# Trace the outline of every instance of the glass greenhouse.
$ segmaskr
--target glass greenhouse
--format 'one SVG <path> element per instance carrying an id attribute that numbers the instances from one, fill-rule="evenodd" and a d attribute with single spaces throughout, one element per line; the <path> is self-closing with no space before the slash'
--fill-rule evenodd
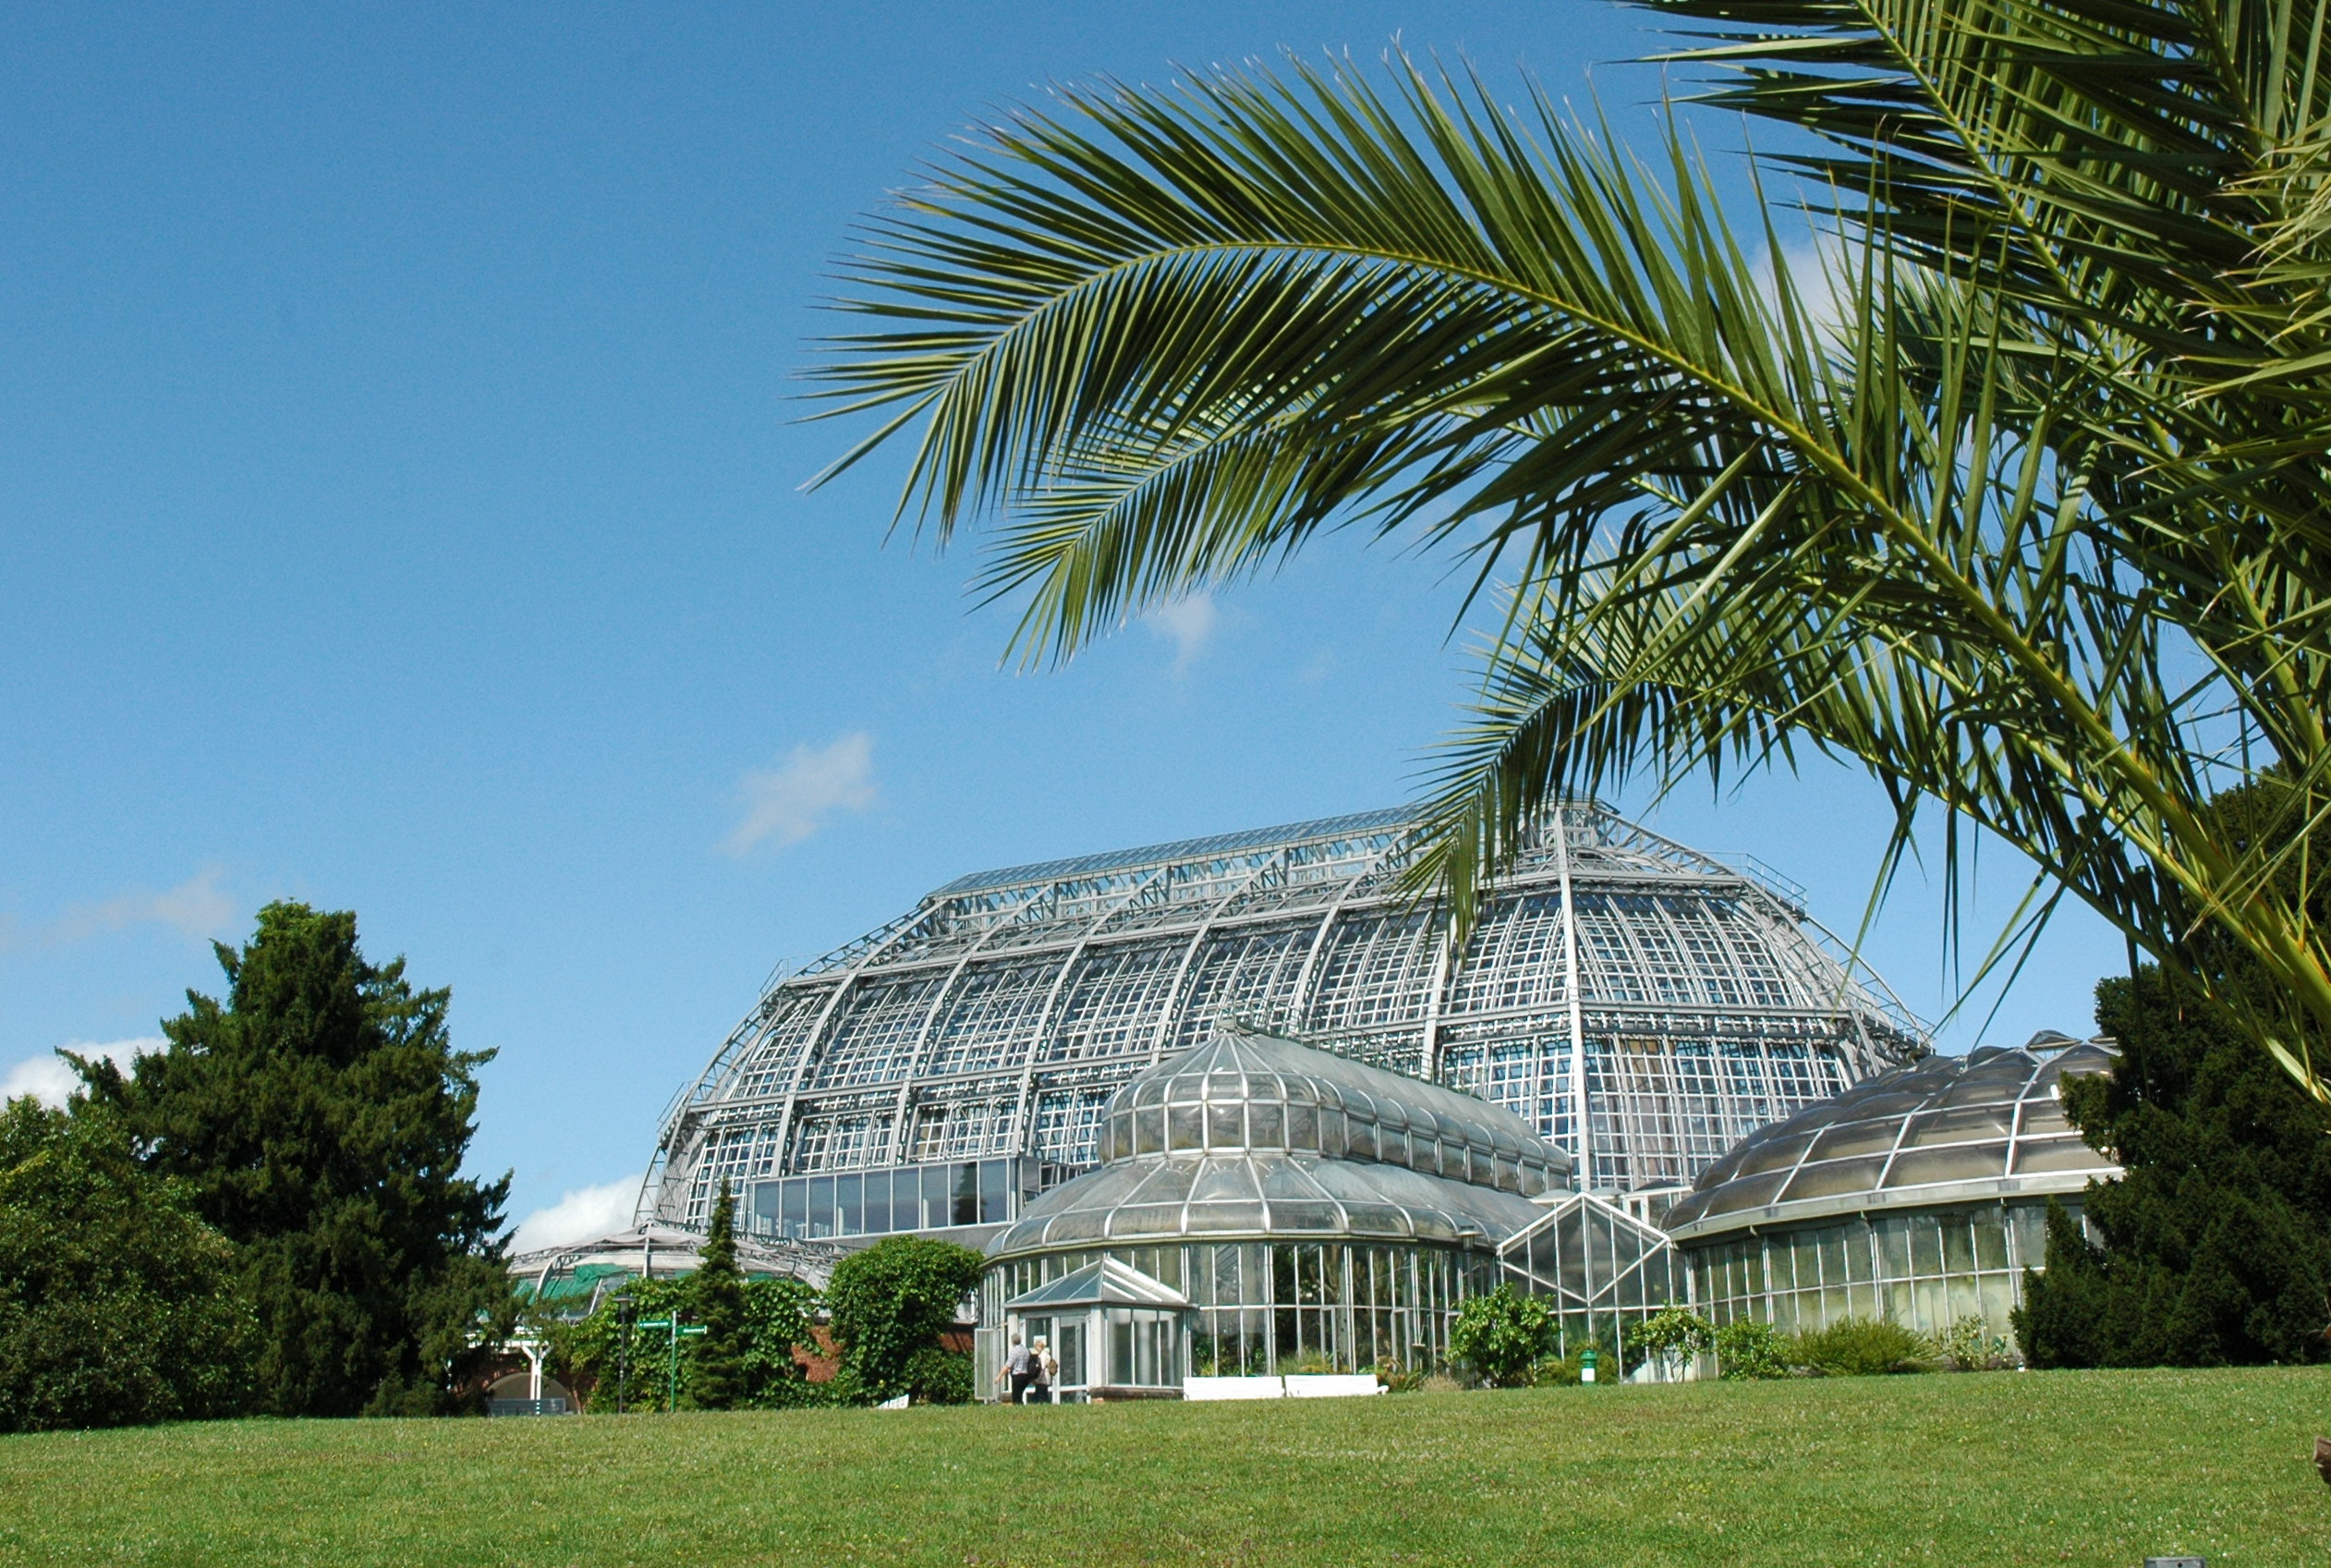
<path id="1" fill-rule="evenodd" d="M 1571 1162 L 1510 1112 L 1459 1093 L 1270 1036 L 1231 1028 L 1135 1079 L 1111 1100 L 1100 1142 L 1102 1166 L 1031 1200 L 1023 1217 L 994 1239 L 979 1311 L 981 1379 L 991 1380 L 1009 1332 L 1049 1333 L 1066 1368 L 1063 1331 L 1076 1334 L 1078 1377 L 1062 1387 L 1141 1392 L 1152 1360 L 1087 1362 L 1099 1313 L 1148 1309 L 1149 1331 L 1178 1336 L 1165 1365 L 1205 1378 L 1364 1372 L 1384 1362 L 1423 1368 L 1443 1363 L 1451 1317 L 1463 1301 L 1505 1281 L 1554 1298 L 1566 1336 L 1617 1338 L 1649 1310 L 1682 1298 L 1684 1282 L 1660 1233 L 1604 1200 L 1567 1191 Z"/>
<path id="2" fill-rule="evenodd" d="M 1229 1027 L 1124 1086 L 1108 1104 L 1099 1168 L 1032 1199 L 1022 1217 L 992 1241 L 980 1312 L 982 1356 L 1001 1355 L 1008 1305 L 1106 1260 L 1135 1271 L 1194 1307 L 1186 1362 L 1198 1377 L 1364 1371 L 1382 1361 L 1432 1366 L 1443 1357 L 1449 1317 L 1463 1299 L 1495 1283 L 1499 1245 L 1543 1214 L 1532 1198 L 1567 1185 L 1571 1163 L 1510 1112 L 1441 1088 L 1294 1043 Z"/>
<path id="3" fill-rule="evenodd" d="M 1964 1058 L 1936 1058 L 1868 1081 L 1763 1130 L 1706 1173 L 1666 1217 L 1666 1230 L 1687 1260 L 1698 1309 L 1718 1323 L 1751 1315 L 1787 1331 L 1814 1329 L 1844 1317 L 1889 1318 L 1923 1333 L 1936 1334 L 1961 1318 L 1979 1315 L 2000 1335 L 2020 1298 L 2022 1270 L 2044 1262 L 2043 1215 L 2050 1196 L 2078 1213 L 2078 1197 L 2092 1178 L 2112 1178 L 2119 1168 L 2083 1143 L 2060 1111 L 2059 1078 L 2109 1070 L 2114 1056 L 2106 1044 L 2044 1033 L 2021 1048 L 1978 1050 Z"/>
<path id="4" fill-rule="evenodd" d="M 1588 803 L 1561 808 L 1490 895 L 1461 963 L 1431 912 L 1412 906 L 1398 883 L 1416 823 L 1407 811 L 1376 812 L 968 876 L 939 889 L 894 922 L 773 983 L 665 1116 L 637 1218 L 699 1228 L 722 1176 L 735 1180 L 747 1230 L 773 1240 L 868 1237 L 903 1230 L 971 1230 L 971 1240 L 1020 1219 L 1038 1196 L 1102 1161 L 1103 1108 L 1128 1080 L 1236 1021 L 1291 1030 L 1350 1057 L 1479 1095 L 1569 1159 L 1578 1187 L 1625 1200 L 1645 1218 L 1753 1129 L 1923 1052 L 1924 1037 L 1875 978 L 1850 964 L 1806 918 L 1795 890 L 1690 851 Z"/>

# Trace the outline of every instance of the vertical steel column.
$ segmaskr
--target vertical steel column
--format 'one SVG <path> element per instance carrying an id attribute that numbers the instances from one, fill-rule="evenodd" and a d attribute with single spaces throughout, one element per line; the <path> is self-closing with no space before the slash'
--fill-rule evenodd
<path id="1" fill-rule="evenodd" d="M 1576 1190 L 1592 1190 L 1594 1171 L 1579 962 L 1579 927 L 1571 867 L 1570 831 L 1572 806 L 1560 807 L 1555 815 L 1556 856 L 1563 919 L 1564 961 L 1571 1057 L 1571 1122 L 1576 1139 Z"/>

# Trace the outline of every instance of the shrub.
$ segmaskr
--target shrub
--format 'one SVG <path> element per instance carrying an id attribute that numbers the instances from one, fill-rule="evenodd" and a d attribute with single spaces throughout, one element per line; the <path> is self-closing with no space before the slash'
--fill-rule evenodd
<path id="1" fill-rule="evenodd" d="M 1628 1336 L 1633 1343 L 1647 1355 L 1658 1355 L 1671 1351 L 1690 1356 L 1712 1348 L 1716 1330 L 1708 1321 L 1687 1308 L 1669 1306 L 1648 1319 Z"/>
<path id="2" fill-rule="evenodd" d="M 837 1263 L 826 1296 L 832 1333 L 842 1354 L 842 1365 L 868 1401 L 878 1403 L 914 1392 L 911 1367 L 918 1353 L 936 1346 L 941 1333 L 954 1324 L 958 1306 L 977 1282 L 985 1262 L 979 1253 L 946 1241 L 896 1234 Z"/>
<path id="3" fill-rule="evenodd" d="M 972 1359 L 969 1355 L 931 1344 L 914 1353 L 907 1360 L 903 1379 L 914 1403 L 929 1404 L 967 1404 L 973 1400 Z"/>
<path id="4" fill-rule="evenodd" d="M 1548 1351 L 1555 1330 L 1554 1315 L 1545 1300 L 1517 1294 L 1503 1282 L 1488 1295 L 1472 1298 L 1462 1307 L 1451 1331 L 1450 1343 L 1452 1354 L 1493 1387 L 1525 1386 L 1530 1367 Z"/>
<path id="5" fill-rule="evenodd" d="M 1936 1347 L 1943 1365 L 1949 1370 L 1967 1371 L 1997 1369 L 2016 1364 L 2010 1343 L 2004 1337 L 1993 1333 L 1986 1319 L 1979 1315 L 1965 1315 L 1954 1320 L 1940 1338 Z"/>
<path id="6" fill-rule="evenodd" d="M 1427 1374 L 1413 1368 L 1390 1355 L 1379 1359 L 1373 1369 L 1380 1384 L 1390 1392 L 1415 1392 L 1427 1384 Z"/>
<path id="7" fill-rule="evenodd" d="M 1830 1376 L 1857 1376 L 1926 1371 L 1937 1355 L 1934 1346 L 1923 1337 L 1891 1319 L 1845 1318 L 1816 1331 L 1796 1336 L 1786 1347 L 1787 1360 Z"/>
<path id="8" fill-rule="evenodd" d="M 1718 1358 L 1720 1377 L 1726 1380 L 1772 1379 L 1789 1376 L 1790 1368 L 1780 1340 L 1770 1325 L 1759 1319 L 1743 1318 L 1724 1325 L 1714 1332 L 1713 1346 Z"/>
<path id="9" fill-rule="evenodd" d="M 1541 1357 L 1529 1367 L 1528 1380 L 1533 1387 L 1576 1386 L 1582 1382 L 1582 1373 L 1578 1358 L 1573 1355 L 1548 1355 Z"/>
<path id="10" fill-rule="evenodd" d="M 21 1097 L 0 1107 L 0 1431 L 110 1426 L 237 1415 L 249 1406 L 259 1337 L 254 1313 L 234 1286 L 237 1262 L 231 1244 L 194 1215 L 187 1190 L 140 1167 L 126 1130 L 103 1111 L 78 1099 L 69 1114 Z"/>
<path id="11" fill-rule="evenodd" d="M 1676 1375 L 1694 1357 L 1712 1348 L 1715 1333 L 1713 1324 L 1687 1308 L 1670 1306 L 1655 1314 L 1628 1335 L 1628 1345 L 1645 1358 L 1659 1363 L 1669 1376 Z"/>

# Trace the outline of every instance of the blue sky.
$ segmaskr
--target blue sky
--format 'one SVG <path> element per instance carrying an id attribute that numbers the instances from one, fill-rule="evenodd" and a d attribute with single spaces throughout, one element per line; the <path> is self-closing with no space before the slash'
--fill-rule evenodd
<path id="1" fill-rule="evenodd" d="M 1657 79 L 1607 66 L 1647 46 L 1635 15 L 1595 0 L 1515 5 L 1223 5 L 1174 6 L 9 8 L 0 27 L 0 1075 L 67 1044 L 151 1038 L 188 988 L 217 989 L 208 939 L 238 937 L 272 896 L 358 909 L 369 951 L 454 990 L 457 1041 L 492 1050 L 474 1165 L 516 1173 L 512 1218 L 638 1172 L 662 1106 L 714 1048 L 774 965 L 834 947 L 966 869 L 1356 809 L 1402 799 L 1464 687 L 1445 563 L 1336 540 L 1281 577 L 1130 628 L 1062 674 L 1000 670 L 1008 615 L 973 612 L 961 588 L 973 562 L 883 543 L 895 461 L 803 494 L 846 432 L 797 422 L 805 342 L 850 225 L 966 120 L 1059 79 L 1322 47 L 1463 51 L 1509 86 L 1524 65 L 1564 95 L 1595 79 L 1626 117 Z M 1886 821 L 1871 786 L 1826 772 L 1669 800 L 1655 825 L 1702 848 L 1753 853 L 1804 883 L 1830 925 L 1855 925 Z M 2094 978 L 2122 962 L 2119 940 L 2080 912 L 2063 917 L 1987 1038 L 2085 1027 Z M 1943 1004 L 1939 894 L 1911 878 L 1866 950 L 1915 1010 Z M 1995 912 L 2021 882 L 2000 853 L 1984 884 Z"/>

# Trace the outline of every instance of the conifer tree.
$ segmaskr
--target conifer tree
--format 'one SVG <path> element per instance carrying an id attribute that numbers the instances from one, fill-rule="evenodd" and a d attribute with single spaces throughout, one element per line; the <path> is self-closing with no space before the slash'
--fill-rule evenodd
<path id="1" fill-rule="evenodd" d="M 2264 1008 L 2280 982 L 2226 932 L 2204 925 L 2187 937 L 2180 966 L 2143 965 L 2098 985 L 2097 1024 L 2122 1051 L 2113 1073 L 2063 1084 L 2064 1111 L 2090 1144 L 2123 1166 L 2121 1178 L 2090 1185 L 2082 1198 L 2085 1225 L 2052 1205 L 2045 1273 L 2027 1278 L 2026 1305 L 2017 1322 L 2028 1357 L 2039 1367 L 2319 1363 L 2331 1355 L 2331 1147 L 2321 1108 L 2253 1044 L 2237 1014 Z M 2286 831 L 2289 786 L 2272 778 L 2216 796 L 2209 811 L 2216 829 L 2237 852 L 2260 848 L 2276 857 L 2295 897 L 2307 863 L 2331 854 L 2331 829 L 2295 843 Z M 2331 919 L 2321 895 L 2310 900 L 2313 919 Z"/>
<path id="2" fill-rule="evenodd" d="M 106 1061 L 79 1064 L 93 1100 L 117 1110 L 150 1168 L 184 1182 L 196 1212 L 236 1245 L 241 1285 L 259 1318 L 258 1404 L 279 1416 L 419 1414 L 446 1409 L 492 1328 L 512 1311 L 497 1240 L 509 1177 L 481 1183 L 458 1173 L 474 1130 L 478 1069 L 493 1053 L 454 1051 L 446 1027 L 449 991 L 415 991 L 400 959 L 376 967 L 359 953 L 355 915 L 278 902 L 261 910 L 254 937 L 241 951 L 215 945 L 228 985 L 225 1002 L 189 991 L 188 1012 L 163 1024 L 167 1049 L 137 1058 L 128 1076 Z"/>
<path id="3" fill-rule="evenodd" d="M 2028 1276 L 2017 1329 L 2035 1367 L 2201 1365 L 2322 1362 L 2331 1348 L 2331 1137 L 2325 1137 L 2321 1111 L 2182 977 L 2149 965 L 2099 985 L 2098 1023 L 2124 1052 L 2114 1074 L 2064 1084 L 2065 1112 L 2091 1143 L 2124 1166 L 2121 1178 L 2092 1184 L 2082 1200 L 2094 1242 L 2060 1205 L 2050 1204 L 2046 1272 Z"/>
<path id="4" fill-rule="evenodd" d="M 734 1229 L 734 1193 L 731 1182 L 723 1176 L 699 1265 L 690 1283 L 696 1315 L 706 1332 L 696 1341 L 689 1366 L 688 1402 L 697 1408 L 711 1410 L 734 1409 L 746 1401 L 745 1372 L 748 1331 L 746 1285 L 736 1262 Z"/>

